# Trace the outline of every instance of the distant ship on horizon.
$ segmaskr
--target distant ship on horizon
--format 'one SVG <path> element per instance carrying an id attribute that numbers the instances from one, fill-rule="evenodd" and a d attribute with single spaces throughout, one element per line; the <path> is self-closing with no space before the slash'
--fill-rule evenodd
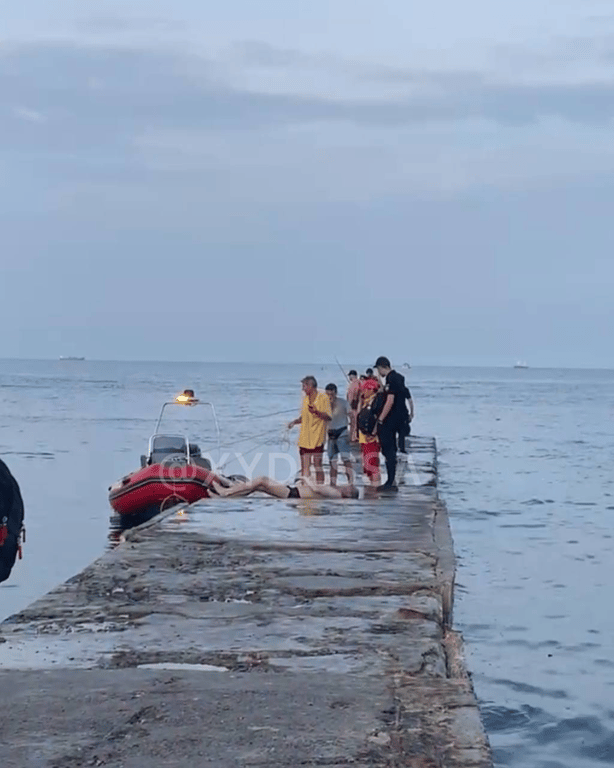
<path id="1" fill-rule="evenodd" d="M 513 367 L 517 369 L 525 369 L 529 368 L 528 364 L 524 361 L 517 361 L 514 365 Z"/>
<path id="2" fill-rule="evenodd" d="M 84 361 L 86 357 L 82 356 L 60 356 L 59 359 L 61 361 Z"/>

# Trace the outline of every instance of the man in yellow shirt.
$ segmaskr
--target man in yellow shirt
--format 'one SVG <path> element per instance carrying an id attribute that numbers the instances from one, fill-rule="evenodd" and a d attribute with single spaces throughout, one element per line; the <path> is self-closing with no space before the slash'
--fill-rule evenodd
<path id="1" fill-rule="evenodd" d="M 289 429 L 298 424 L 301 425 L 298 443 L 301 462 L 301 476 L 309 477 L 312 461 L 315 469 L 316 483 L 324 484 L 324 473 L 322 463 L 327 424 L 332 419 L 331 405 L 328 396 L 323 392 L 318 392 L 316 379 L 312 376 L 306 376 L 302 381 L 302 389 L 305 394 L 301 411 L 301 416 L 288 424 Z"/>

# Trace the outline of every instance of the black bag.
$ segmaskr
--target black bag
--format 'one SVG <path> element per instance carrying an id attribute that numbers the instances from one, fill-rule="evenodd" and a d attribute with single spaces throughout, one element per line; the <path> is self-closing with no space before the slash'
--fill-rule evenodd
<path id="1" fill-rule="evenodd" d="M 24 505 L 18 484 L 4 462 L 0 459 L 0 582 L 5 581 L 9 577 L 18 553 L 23 526 L 24 514 Z"/>
<path id="2" fill-rule="evenodd" d="M 336 429 L 328 429 L 328 437 L 331 441 L 335 441 L 339 439 L 345 430 L 346 431 L 347 427 L 343 427 Z"/>
<path id="3" fill-rule="evenodd" d="M 357 424 L 359 431 L 365 435 L 369 436 L 373 433 L 377 420 L 383 409 L 386 398 L 386 392 L 379 391 L 368 405 L 359 412 L 357 419 Z"/>

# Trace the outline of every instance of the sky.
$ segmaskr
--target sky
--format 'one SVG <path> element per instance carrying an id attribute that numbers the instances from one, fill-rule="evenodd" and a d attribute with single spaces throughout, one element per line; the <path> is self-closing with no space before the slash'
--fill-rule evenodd
<path id="1" fill-rule="evenodd" d="M 309 0 L 230 0 L 222 5 L 194 0 L 57 0 L 27 0 L 19 5 L 3 1 L 0 39 L 0 357 L 43 358 L 82 354 L 89 359 L 297 362 L 366 359 L 384 354 L 399 364 L 511 365 L 520 359 L 535 367 L 614 367 L 614 225 L 614 5 L 598 0 L 520 0 L 505 4 L 484 0 L 432 0 L 429 4 L 400 0 Z"/>

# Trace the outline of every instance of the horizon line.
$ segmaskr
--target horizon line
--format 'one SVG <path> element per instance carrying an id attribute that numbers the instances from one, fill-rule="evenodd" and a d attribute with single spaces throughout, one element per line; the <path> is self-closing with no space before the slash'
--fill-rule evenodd
<path id="1" fill-rule="evenodd" d="M 306 362 L 258 361 L 224 360 L 177 360 L 112 358 L 89 358 L 82 356 L 67 356 L 57 357 L 0 357 L 0 361 L 41 362 L 73 362 L 128 363 L 184 364 L 207 365 L 272 365 L 315 366 L 338 366 L 337 362 L 318 361 Z M 456 368 L 493 369 L 510 370 L 517 369 L 515 364 L 491 364 L 431 363 L 417 363 L 410 366 L 409 370 L 420 368 Z M 519 369 L 524 371 L 547 370 L 578 370 L 613 371 L 614 367 L 608 367 L 591 365 L 565 366 L 549 365 L 541 366 L 530 365 L 525 368 Z M 345 363 L 344 366 L 350 368 L 361 365 L 354 363 Z M 365 367 L 373 367 L 371 364 Z"/>

